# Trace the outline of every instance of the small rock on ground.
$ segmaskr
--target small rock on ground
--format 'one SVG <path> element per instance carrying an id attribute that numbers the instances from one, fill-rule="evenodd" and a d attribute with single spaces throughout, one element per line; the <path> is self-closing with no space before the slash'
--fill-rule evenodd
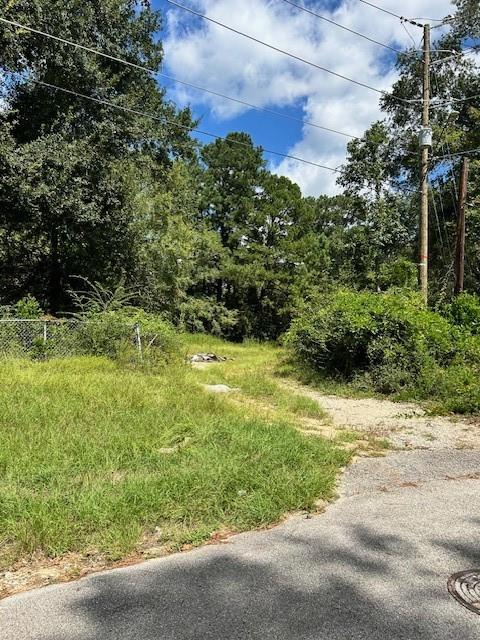
<path id="1" fill-rule="evenodd" d="M 223 394 L 230 393 L 238 391 L 238 389 L 232 388 L 227 385 L 223 384 L 218 384 L 212 385 L 207 384 L 203 385 L 204 389 L 209 392 L 219 394 Z"/>

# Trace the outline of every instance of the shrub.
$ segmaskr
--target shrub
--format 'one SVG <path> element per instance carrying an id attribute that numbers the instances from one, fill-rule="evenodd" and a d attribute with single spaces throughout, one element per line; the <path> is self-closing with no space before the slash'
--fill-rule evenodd
<path id="1" fill-rule="evenodd" d="M 239 320 L 239 315 L 237 310 L 229 310 L 223 304 L 214 302 L 211 298 L 196 298 L 190 297 L 180 305 L 180 318 L 179 325 L 184 330 L 193 333 L 206 333 L 220 337 L 232 338 L 235 334 Z"/>
<path id="2" fill-rule="evenodd" d="M 179 342 L 172 326 L 159 316 L 131 306 L 127 306 L 133 294 L 127 290 L 121 281 L 113 291 L 96 282 L 91 284 L 87 279 L 79 278 L 89 287 L 84 291 L 70 291 L 72 298 L 79 311 L 73 316 L 82 323 L 78 335 L 78 339 L 81 352 L 90 355 L 106 356 L 124 361 L 139 360 L 138 339 L 140 335 L 143 359 L 154 364 L 172 359 L 180 351 Z M 140 330 L 139 335 L 134 328 L 138 325 Z"/>
<path id="3" fill-rule="evenodd" d="M 88 314 L 82 318 L 78 336 L 79 347 L 81 352 L 89 355 L 106 356 L 112 358 L 119 358 L 124 361 L 129 360 L 138 360 L 139 356 L 135 326 L 139 325 L 143 358 L 157 362 L 170 360 L 179 354 L 179 341 L 171 325 L 156 315 L 150 314 L 140 309 L 130 307 L 122 309 Z"/>
<path id="4" fill-rule="evenodd" d="M 122 319 L 126 326 L 131 327 L 139 324 L 142 347 L 144 356 L 151 359 L 168 361 L 176 357 L 180 351 L 180 342 L 179 338 L 171 324 L 156 314 L 150 313 L 138 308 L 128 307 L 116 312 L 116 315 Z"/>
<path id="5" fill-rule="evenodd" d="M 459 411 L 468 394 L 473 400 L 464 406 L 470 411 L 480 397 L 477 371 L 480 363 L 480 339 L 454 325 L 445 317 L 424 307 L 417 295 L 411 292 L 393 291 L 381 294 L 361 292 L 342 291 L 324 299 L 320 309 L 306 314 L 294 321 L 286 341 L 302 362 L 325 374 L 337 376 L 349 381 L 355 380 L 384 393 L 408 391 L 411 396 L 426 398 L 431 397 L 446 398 L 450 395 L 458 399 L 449 403 Z M 455 372 L 462 372 L 458 379 L 466 383 L 455 385 Z M 472 394 L 474 385 L 479 389 Z"/>
<path id="6" fill-rule="evenodd" d="M 25 319 L 38 319 L 42 316 L 43 312 L 37 300 L 31 295 L 27 295 L 16 303 L 13 308 L 13 315 L 18 318 Z"/>
<path id="7" fill-rule="evenodd" d="M 480 301 L 477 295 L 462 293 L 454 298 L 450 305 L 447 307 L 446 316 L 453 324 L 466 329 L 471 333 L 476 335 L 480 333 Z"/>
<path id="8" fill-rule="evenodd" d="M 383 263 L 380 268 L 380 283 L 383 289 L 387 289 L 393 287 L 400 287 L 414 290 L 416 286 L 417 278 L 417 267 L 413 262 L 403 257 L 401 257 L 389 262 Z"/>

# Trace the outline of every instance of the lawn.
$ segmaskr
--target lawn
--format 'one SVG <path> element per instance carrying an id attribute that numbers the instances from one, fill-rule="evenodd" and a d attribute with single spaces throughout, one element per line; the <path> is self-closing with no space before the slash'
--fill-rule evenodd
<path id="1" fill-rule="evenodd" d="M 196 371 L 178 363 L 154 374 L 123 368 L 110 360 L 90 357 L 43 362 L 3 361 L 0 377 L 0 567 L 11 566 L 14 561 L 37 551 L 54 557 L 72 551 L 82 554 L 102 553 L 109 559 L 120 559 L 133 552 L 144 538 L 155 532 L 163 547 L 174 550 L 185 544 L 200 544 L 218 530 L 239 531 L 274 523 L 289 511 L 312 508 L 316 499 L 331 497 L 338 471 L 350 455 L 328 440 L 303 436 L 295 429 L 294 416 L 322 411 L 316 407 L 281 390 L 269 374 L 279 355 L 274 347 L 254 345 L 234 345 L 198 338 L 185 338 L 184 351 L 215 350 L 236 359 L 204 371 Z M 265 413 L 228 397 L 208 393 L 201 387 L 204 382 L 223 382 L 245 388 L 246 397 L 267 399 L 272 411 Z"/>

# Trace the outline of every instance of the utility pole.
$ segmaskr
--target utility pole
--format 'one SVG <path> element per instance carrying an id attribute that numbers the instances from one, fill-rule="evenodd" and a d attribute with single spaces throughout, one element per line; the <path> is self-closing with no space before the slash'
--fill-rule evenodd
<path id="1" fill-rule="evenodd" d="M 429 117 L 430 103 L 430 24 L 425 24 L 424 29 L 423 62 L 423 104 L 422 127 L 420 136 L 421 154 L 420 176 L 421 188 L 421 204 L 419 226 L 419 284 L 422 297 L 425 303 L 427 303 L 428 295 L 428 216 L 429 205 L 428 198 L 429 194 L 428 179 L 429 157 L 429 150 L 432 144 L 432 138 L 431 131 L 429 127 L 430 121 Z"/>
<path id="2" fill-rule="evenodd" d="M 466 228 L 465 213 L 468 184 L 469 164 L 469 159 L 465 156 L 462 160 L 459 197 L 456 244 L 455 271 L 455 295 L 464 291 L 464 272 L 465 250 L 465 232 Z"/>

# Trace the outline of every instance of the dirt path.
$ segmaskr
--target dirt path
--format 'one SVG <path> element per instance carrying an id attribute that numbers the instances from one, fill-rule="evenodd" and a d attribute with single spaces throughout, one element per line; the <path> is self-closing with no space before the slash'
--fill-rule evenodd
<path id="1" fill-rule="evenodd" d="M 397 403 L 386 400 L 369 398 L 363 399 L 348 398 L 323 394 L 308 387 L 288 382 L 284 387 L 318 401 L 330 416 L 335 427 L 355 430 L 373 436 L 387 439 L 393 448 L 401 450 L 418 449 L 432 450 L 453 449 L 480 449 L 480 419 L 451 418 L 427 415 L 421 407 L 412 403 Z"/>

